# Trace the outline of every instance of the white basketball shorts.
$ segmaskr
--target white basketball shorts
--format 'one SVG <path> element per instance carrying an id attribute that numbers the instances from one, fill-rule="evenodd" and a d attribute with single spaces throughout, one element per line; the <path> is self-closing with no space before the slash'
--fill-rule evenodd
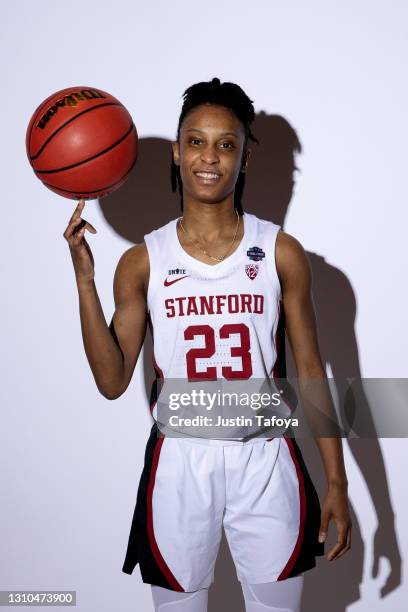
<path id="1" fill-rule="evenodd" d="M 146 448 L 144 469 L 141 476 L 123 571 L 130 575 L 138 562 L 143 581 L 177 591 L 193 591 L 210 586 L 214 578 L 214 569 L 223 526 L 236 568 L 238 580 L 252 584 L 282 580 L 299 574 L 315 566 L 315 556 L 324 555 L 324 544 L 319 543 L 320 509 L 319 500 L 296 441 L 290 437 L 256 438 L 246 441 L 187 438 L 158 437 L 158 428 L 154 423 Z"/>

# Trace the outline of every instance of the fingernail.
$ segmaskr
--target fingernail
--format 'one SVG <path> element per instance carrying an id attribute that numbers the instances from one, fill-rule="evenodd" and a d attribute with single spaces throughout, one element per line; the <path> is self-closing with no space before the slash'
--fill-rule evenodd
<path id="1" fill-rule="evenodd" d="M 324 533 L 320 533 L 318 539 L 319 543 L 323 543 L 324 542 L 326 538 L 326 534 Z"/>

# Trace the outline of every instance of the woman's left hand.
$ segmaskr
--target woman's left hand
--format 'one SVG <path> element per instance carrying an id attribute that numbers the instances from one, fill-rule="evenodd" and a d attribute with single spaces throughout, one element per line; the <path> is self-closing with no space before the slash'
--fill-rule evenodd
<path id="1" fill-rule="evenodd" d="M 351 531 L 352 525 L 349 512 L 347 493 L 346 487 L 339 485 L 330 485 L 326 496 L 323 503 L 321 515 L 321 523 L 319 533 L 319 541 L 323 543 L 326 539 L 330 521 L 334 521 L 337 531 L 337 539 L 336 543 L 327 554 L 327 559 L 331 561 L 339 558 L 351 548 Z"/>

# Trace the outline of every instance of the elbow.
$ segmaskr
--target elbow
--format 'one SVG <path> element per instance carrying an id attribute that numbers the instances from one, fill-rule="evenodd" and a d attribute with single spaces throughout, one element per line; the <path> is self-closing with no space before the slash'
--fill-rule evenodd
<path id="1" fill-rule="evenodd" d="M 116 392 L 109 391 L 105 389 L 99 388 L 99 391 L 104 398 L 105 396 L 105 399 L 112 400 L 118 399 L 123 393 L 123 390 Z"/>
<path id="2" fill-rule="evenodd" d="M 114 400 L 119 398 L 125 391 L 127 387 L 122 379 L 114 380 L 107 380 L 107 377 L 104 377 L 103 380 L 95 380 L 99 391 L 106 399 L 110 400 Z"/>
<path id="3" fill-rule="evenodd" d="M 119 398 L 122 394 L 123 393 L 113 394 L 103 393 L 104 397 L 109 400 L 114 400 Z"/>

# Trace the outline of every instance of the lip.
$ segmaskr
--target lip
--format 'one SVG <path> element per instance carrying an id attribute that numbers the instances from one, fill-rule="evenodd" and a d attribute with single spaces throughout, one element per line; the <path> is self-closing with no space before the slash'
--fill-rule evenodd
<path id="1" fill-rule="evenodd" d="M 198 183 L 205 185 L 212 185 L 218 182 L 222 176 L 220 173 L 212 171 L 206 170 L 197 170 L 199 171 L 194 171 L 194 174 L 196 179 Z M 197 175 L 198 172 L 216 174 L 217 176 L 218 177 L 205 178 Z"/>

